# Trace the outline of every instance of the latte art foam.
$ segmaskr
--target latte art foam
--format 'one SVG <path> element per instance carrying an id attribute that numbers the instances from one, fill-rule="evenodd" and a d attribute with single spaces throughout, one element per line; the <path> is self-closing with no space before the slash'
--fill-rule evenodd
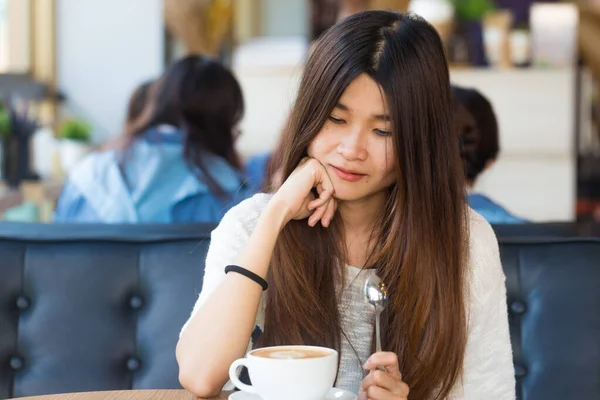
<path id="1" fill-rule="evenodd" d="M 306 358 L 307 356 L 304 352 L 298 351 L 276 351 L 269 354 L 270 359 L 271 358 L 280 359 L 291 359 Z"/>
<path id="2" fill-rule="evenodd" d="M 257 350 L 253 353 L 254 356 L 271 359 L 288 360 L 305 359 L 325 357 L 329 356 L 333 353 L 325 350 L 311 349 L 301 349 L 293 348 L 295 349 L 287 348 L 283 347 L 278 349 L 276 348 Z"/>

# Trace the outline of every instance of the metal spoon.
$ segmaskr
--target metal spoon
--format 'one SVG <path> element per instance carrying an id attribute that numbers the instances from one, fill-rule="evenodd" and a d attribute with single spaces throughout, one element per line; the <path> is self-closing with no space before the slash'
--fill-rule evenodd
<path id="1" fill-rule="evenodd" d="M 387 304 L 388 300 L 388 291 L 386 286 L 382 281 L 380 277 L 373 273 L 367 280 L 365 284 L 365 296 L 369 303 L 375 307 L 376 315 L 376 352 L 382 352 L 380 328 L 380 315 Z M 384 366 L 378 366 L 377 369 L 385 370 Z"/>

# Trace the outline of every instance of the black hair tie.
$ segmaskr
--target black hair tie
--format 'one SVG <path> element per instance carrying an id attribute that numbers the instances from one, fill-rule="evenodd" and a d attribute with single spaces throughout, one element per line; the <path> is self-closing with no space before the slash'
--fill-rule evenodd
<path id="1" fill-rule="evenodd" d="M 268 284 L 266 280 L 251 271 L 236 265 L 229 265 L 225 267 L 225 273 L 234 272 L 238 273 L 246 277 L 260 285 L 265 292 L 268 288 Z"/>

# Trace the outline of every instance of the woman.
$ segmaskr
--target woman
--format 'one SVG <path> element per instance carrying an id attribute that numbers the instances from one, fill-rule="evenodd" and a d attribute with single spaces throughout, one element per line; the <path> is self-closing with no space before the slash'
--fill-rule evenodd
<path id="1" fill-rule="evenodd" d="M 282 146 L 283 182 L 274 194 L 257 194 L 231 210 L 212 234 L 202 291 L 176 347 L 182 385 L 200 396 L 216 395 L 226 381 L 231 362 L 244 355 L 255 325 L 263 331 L 255 345 L 311 344 L 336 348 L 341 354 L 336 386 L 375 400 L 406 399 L 410 390 L 410 399 L 515 399 L 514 376 L 508 327 L 504 279 L 496 239 L 488 223 L 466 207 L 457 139 L 453 133 L 449 76 L 441 41 L 433 28 L 420 18 L 384 11 L 369 11 L 353 15 L 324 34 L 309 57 Z M 390 302 L 382 316 L 383 352 L 373 354 L 374 310 L 362 297 L 365 280 L 376 272 L 389 287 Z M 234 264 L 248 272 L 244 275 L 225 267 Z"/>
<path id="2" fill-rule="evenodd" d="M 528 222 L 512 214 L 502 206 L 483 194 L 471 192 L 479 175 L 488 169 L 494 164 L 499 152 L 499 132 L 497 120 L 492 105 L 481 93 L 474 89 L 470 89 L 453 86 L 452 93 L 456 108 L 455 121 L 462 146 L 461 155 L 463 159 L 467 185 L 470 191 L 468 198 L 469 206 L 483 216 L 491 224 L 516 223 Z"/>
<path id="3" fill-rule="evenodd" d="M 234 147 L 238 124 L 243 114 L 243 100 L 240 86 L 232 74 L 217 62 L 201 56 L 188 56 L 171 66 L 157 84 L 149 115 L 139 128 L 128 134 L 116 148 L 90 155 L 71 174 L 59 200 L 55 220 L 63 222 L 147 223 L 183 223 L 196 222 L 217 223 L 229 208 L 250 194 L 244 183 L 240 161 Z"/>

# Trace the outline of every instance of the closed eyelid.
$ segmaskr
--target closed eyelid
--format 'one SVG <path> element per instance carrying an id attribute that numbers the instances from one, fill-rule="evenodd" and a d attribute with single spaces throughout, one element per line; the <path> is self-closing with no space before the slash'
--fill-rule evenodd
<path id="1" fill-rule="evenodd" d="M 383 136 L 391 136 L 392 134 L 393 133 L 389 130 L 381 129 L 376 129 L 372 130 L 378 135 Z"/>

